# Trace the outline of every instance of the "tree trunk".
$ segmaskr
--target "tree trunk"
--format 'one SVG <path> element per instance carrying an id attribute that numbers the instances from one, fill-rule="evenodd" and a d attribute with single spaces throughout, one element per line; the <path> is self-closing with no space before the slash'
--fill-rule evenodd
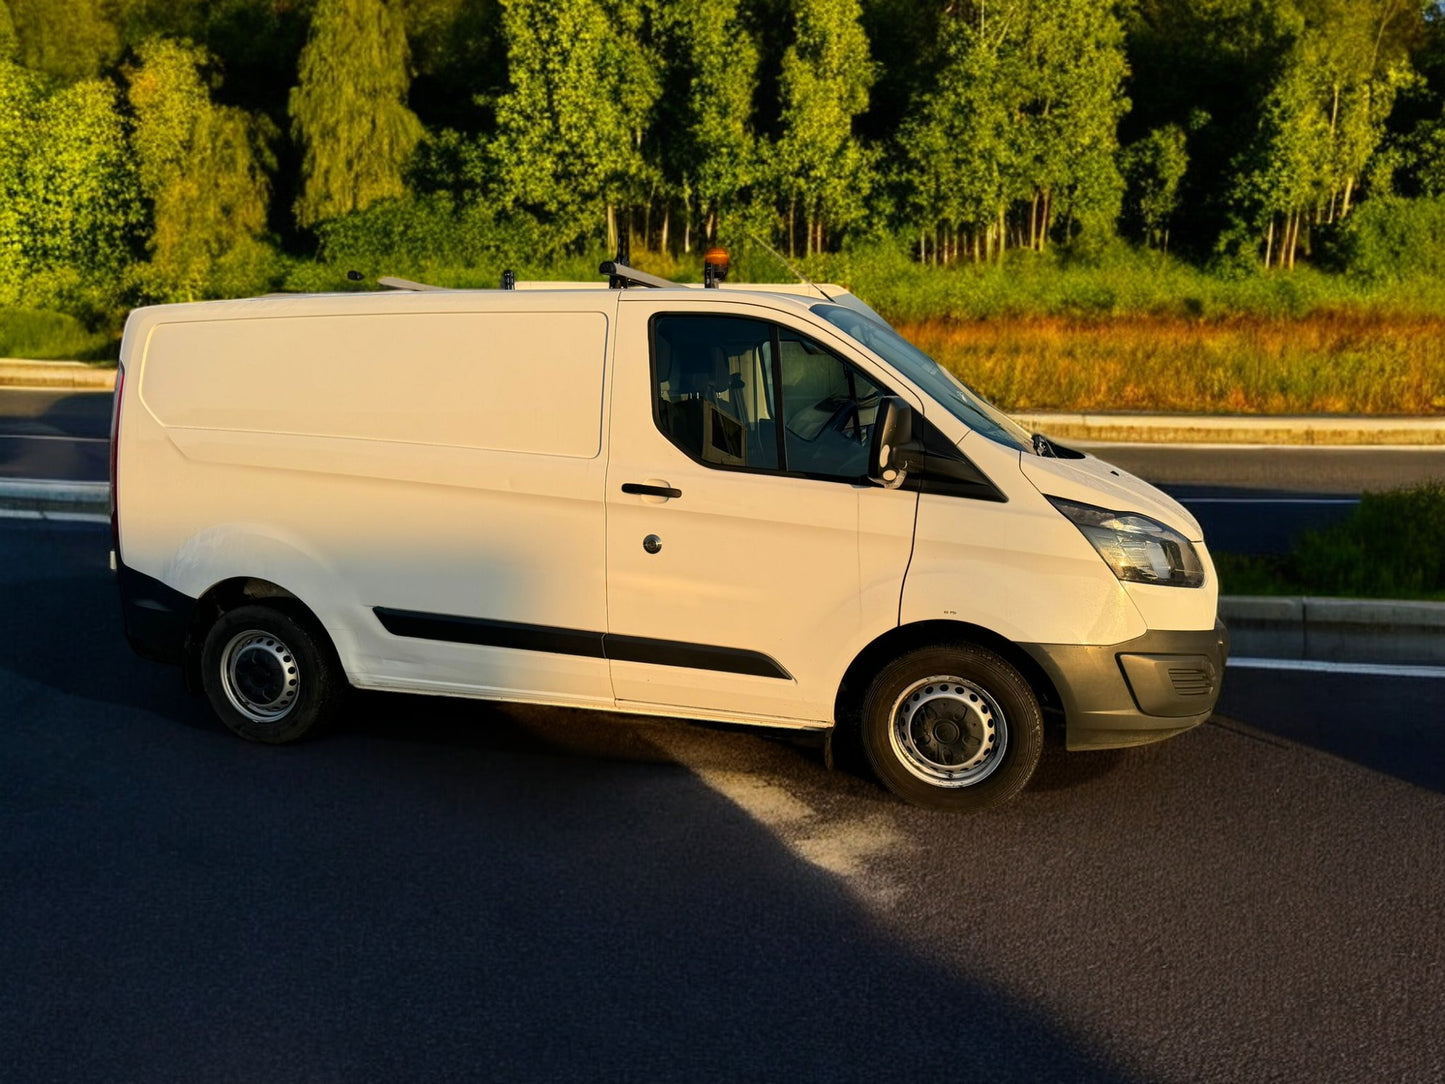
<path id="1" fill-rule="evenodd" d="M 667 253 L 669 249 L 670 203 L 667 200 L 663 202 L 663 214 L 660 235 L 660 247 L 662 252 Z"/>
<path id="2" fill-rule="evenodd" d="M 607 251 L 614 254 L 617 249 L 617 230 L 615 208 L 613 204 L 609 202 L 606 207 Z"/>
<path id="3" fill-rule="evenodd" d="M 795 220 L 796 198 L 790 198 L 788 210 L 788 249 L 790 258 L 795 257 Z"/>
<path id="4" fill-rule="evenodd" d="M 1273 214 L 1271 214 L 1268 224 L 1266 239 L 1265 270 L 1269 270 L 1271 268 L 1273 253 L 1275 226 L 1275 219 Z"/>
<path id="5" fill-rule="evenodd" d="M 1351 201 L 1355 180 L 1354 176 L 1346 177 L 1342 201 L 1342 206 L 1340 212 L 1340 218 L 1343 219 L 1349 213 L 1351 206 Z"/>

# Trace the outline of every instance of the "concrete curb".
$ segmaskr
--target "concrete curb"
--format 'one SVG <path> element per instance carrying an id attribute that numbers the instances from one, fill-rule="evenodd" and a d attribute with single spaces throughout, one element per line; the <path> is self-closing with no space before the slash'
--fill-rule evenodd
<path id="1" fill-rule="evenodd" d="M 1179 443 L 1196 444 L 1253 444 L 1325 446 L 1445 446 L 1445 417 L 1297 416 L 1121 414 L 1094 414 L 1031 412 L 1012 415 L 1025 427 L 1062 441 Z"/>
<path id="2" fill-rule="evenodd" d="M 1220 598 L 1220 615 L 1229 629 L 1231 655 L 1308 661 L 1445 665 L 1445 602 L 1425 602 L 1304 597 L 1237 596 Z"/>
<path id="3" fill-rule="evenodd" d="M 115 369 L 72 361 L 40 361 L 20 359 L 0 359 L 0 386 L 48 388 L 73 388 L 79 390 L 112 390 L 115 382 Z"/>
<path id="4" fill-rule="evenodd" d="M 22 479 L 0 479 L 0 515 L 14 517 L 39 518 L 74 518 L 79 517 L 109 519 L 109 487 L 107 482 L 92 482 Z"/>

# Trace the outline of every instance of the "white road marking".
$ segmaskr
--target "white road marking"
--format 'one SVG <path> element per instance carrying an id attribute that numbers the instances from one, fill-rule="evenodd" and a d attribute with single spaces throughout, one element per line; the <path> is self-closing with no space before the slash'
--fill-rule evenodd
<path id="1" fill-rule="evenodd" d="M 1445 666 L 1392 664 L 1382 663 L 1362 663 L 1245 657 L 1229 657 L 1227 666 L 1240 668 L 1361 675 L 1368 676 L 1389 676 L 1415 678 L 1445 678 Z"/>
<path id="2" fill-rule="evenodd" d="M 1398 452 L 1445 454 L 1445 445 L 1427 444 L 1290 444 L 1211 442 L 1156 442 L 1145 439 L 1137 441 L 1089 441 L 1076 439 L 1065 441 L 1069 446 L 1093 452 L 1099 449 L 1130 449 L 1193 450 L 1214 452 L 1229 451 L 1259 451 L 1313 453 Z"/>
<path id="3" fill-rule="evenodd" d="M 1273 498 L 1185 497 L 1175 496 L 1174 499 L 1185 505 L 1206 504 L 1285 505 L 1359 505 L 1360 498 Z"/>

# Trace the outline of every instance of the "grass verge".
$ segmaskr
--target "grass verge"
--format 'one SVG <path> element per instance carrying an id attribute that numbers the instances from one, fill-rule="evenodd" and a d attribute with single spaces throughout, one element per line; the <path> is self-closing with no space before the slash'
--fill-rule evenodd
<path id="1" fill-rule="evenodd" d="M 108 334 L 88 331 L 80 321 L 70 315 L 52 311 L 0 308 L 0 357 L 42 360 L 97 360 L 115 357 L 113 339 Z"/>
<path id="2" fill-rule="evenodd" d="M 1445 318 L 1344 312 L 1289 319 L 1247 316 L 1205 321 L 1166 316 L 1127 316 L 1106 320 L 1054 317 L 1008 318 L 964 323 L 931 321 L 901 327 L 903 334 L 990 399 L 1009 410 L 1212 412 L 1263 414 L 1342 414 L 1445 415 Z"/>

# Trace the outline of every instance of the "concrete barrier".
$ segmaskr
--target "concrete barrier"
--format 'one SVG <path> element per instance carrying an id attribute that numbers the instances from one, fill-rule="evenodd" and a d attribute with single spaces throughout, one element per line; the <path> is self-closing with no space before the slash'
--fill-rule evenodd
<path id="1" fill-rule="evenodd" d="M 0 515 L 34 518 L 67 518 L 106 519 L 109 515 L 109 487 L 107 482 L 89 482 L 54 480 L 12 479 L 0 479 Z"/>
<path id="2" fill-rule="evenodd" d="M 1220 613 L 1230 631 L 1231 653 L 1236 656 L 1333 662 L 1445 665 L 1445 602 L 1425 602 L 1309 597 L 1238 596 L 1221 598 Z"/>
<path id="3" fill-rule="evenodd" d="M 1074 413 L 1027 412 L 1012 416 L 1031 431 L 1041 432 L 1060 441 L 1124 442 L 1333 446 L 1445 446 L 1445 417 L 1300 416 Z"/>

